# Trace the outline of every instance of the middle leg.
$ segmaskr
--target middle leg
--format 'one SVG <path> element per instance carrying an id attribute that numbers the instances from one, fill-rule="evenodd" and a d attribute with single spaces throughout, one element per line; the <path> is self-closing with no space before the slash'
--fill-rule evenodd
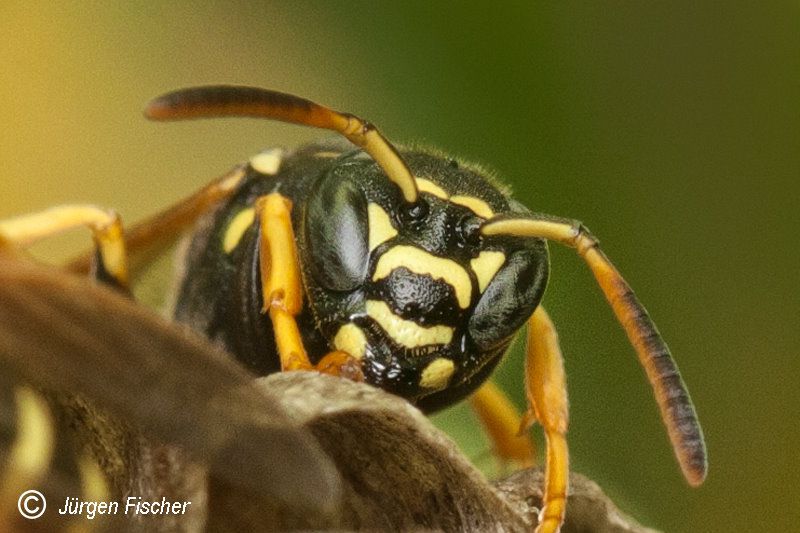
<path id="1" fill-rule="evenodd" d="M 512 461 L 523 467 L 533 466 L 535 457 L 533 443 L 528 435 L 520 430 L 525 423 L 515 406 L 502 390 L 493 381 L 486 381 L 470 398 L 470 405 L 480 420 L 492 444 L 493 451 L 501 461 Z"/>

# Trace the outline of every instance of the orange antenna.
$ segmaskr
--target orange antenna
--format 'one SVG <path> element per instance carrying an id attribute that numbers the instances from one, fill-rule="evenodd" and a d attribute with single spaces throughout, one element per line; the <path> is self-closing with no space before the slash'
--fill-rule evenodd
<path id="1" fill-rule="evenodd" d="M 579 222 L 542 215 L 534 215 L 529 218 L 494 217 L 482 225 L 481 232 L 485 237 L 506 235 L 510 236 L 542 238 L 555 241 L 574 248 L 587 263 L 635 350 L 651 384 L 673 447 L 685 478 L 693 486 L 701 485 L 707 475 L 707 454 L 702 431 L 688 391 L 669 349 L 649 315 L 628 284 L 599 247 L 597 239 Z"/>
<path id="2" fill-rule="evenodd" d="M 373 125 L 351 114 L 341 113 L 294 95 L 253 87 L 220 85 L 188 88 L 167 93 L 151 101 L 144 110 L 145 116 L 154 120 L 176 120 L 234 116 L 264 118 L 335 131 L 368 153 L 400 189 L 406 202 L 415 203 L 418 197 L 418 188 L 411 172 L 393 145 L 379 133 Z"/>

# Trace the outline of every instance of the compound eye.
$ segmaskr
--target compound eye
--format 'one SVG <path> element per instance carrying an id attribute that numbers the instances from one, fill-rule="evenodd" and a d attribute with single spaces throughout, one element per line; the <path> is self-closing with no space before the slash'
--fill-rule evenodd
<path id="1" fill-rule="evenodd" d="M 548 267 L 546 250 L 534 247 L 513 252 L 483 291 L 468 324 L 468 332 L 480 349 L 488 350 L 508 341 L 533 313 L 541 298 L 546 283 Z"/>
<path id="2" fill-rule="evenodd" d="M 361 286 L 366 278 L 369 254 L 368 245 L 368 214 L 367 201 L 362 190 L 352 180 L 343 180 L 332 173 L 322 179 L 313 191 L 306 210 L 306 243 L 311 256 L 306 260 L 314 277 L 324 288 L 337 291 L 351 291 Z"/>

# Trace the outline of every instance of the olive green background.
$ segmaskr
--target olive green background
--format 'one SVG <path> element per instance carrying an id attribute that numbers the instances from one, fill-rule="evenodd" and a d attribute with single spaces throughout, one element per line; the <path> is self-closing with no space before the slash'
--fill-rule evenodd
<path id="1" fill-rule="evenodd" d="M 266 2 L 29 2 L 3 0 L 0 13 L 0 218 L 64 202 L 91 202 L 117 208 L 129 223 L 170 203 L 264 146 L 296 144 L 319 134 L 299 127 L 248 120 L 150 124 L 139 113 L 148 98 L 175 87 L 205 83 L 246 83 L 292 92 L 368 118 L 394 141 L 420 141 L 489 166 L 512 185 L 519 199 L 535 210 L 584 220 L 652 313 L 678 359 L 705 428 L 711 463 L 707 484 L 693 491 L 682 480 L 638 362 L 586 269 L 570 250 L 552 250 L 552 276 L 545 302 L 560 330 L 569 381 L 573 467 L 599 481 L 626 509 L 651 526 L 670 531 L 795 531 L 800 520 L 800 423 L 798 205 L 800 171 L 800 9 L 797 2 L 572 3 L 567 5 L 412 2 L 380 3 Z M 462 408 L 438 418 L 462 437 L 469 455 L 480 456 L 484 449 Z M 88 240 L 79 232 L 36 249 L 44 255 L 59 259 Z M 502 370 L 501 380 L 522 405 L 519 353 Z"/>

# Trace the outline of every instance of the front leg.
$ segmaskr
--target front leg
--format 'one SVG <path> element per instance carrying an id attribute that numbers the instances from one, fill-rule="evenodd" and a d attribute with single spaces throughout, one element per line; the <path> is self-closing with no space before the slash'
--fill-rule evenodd
<path id="1" fill-rule="evenodd" d="M 555 533 L 559 531 L 564 518 L 568 489 L 569 461 L 566 435 L 568 424 L 568 403 L 563 360 L 555 328 L 546 311 L 540 306 L 534 313 L 529 322 L 526 352 L 526 372 L 525 388 L 530 407 L 525 419 L 530 423 L 537 419 L 543 427 L 546 439 L 546 458 L 543 502 L 536 533 Z"/>
<path id="2" fill-rule="evenodd" d="M 259 220 L 259 263 L 261 278 L 263 303 L 262 312 L 270 314 L 282 371 L 295 370 L 314 370 L 360 381 L 364 378 L 359 360 L 343 351 L 335 351 L 325 355 L 315 366 L 311 363 L 302 341 L 296 318 L 302 309 L 303 299 L 299 265 L 293 228 L 291 222 L 292 201 L 276 192 L 261 197 L 255 202 Z"/>

